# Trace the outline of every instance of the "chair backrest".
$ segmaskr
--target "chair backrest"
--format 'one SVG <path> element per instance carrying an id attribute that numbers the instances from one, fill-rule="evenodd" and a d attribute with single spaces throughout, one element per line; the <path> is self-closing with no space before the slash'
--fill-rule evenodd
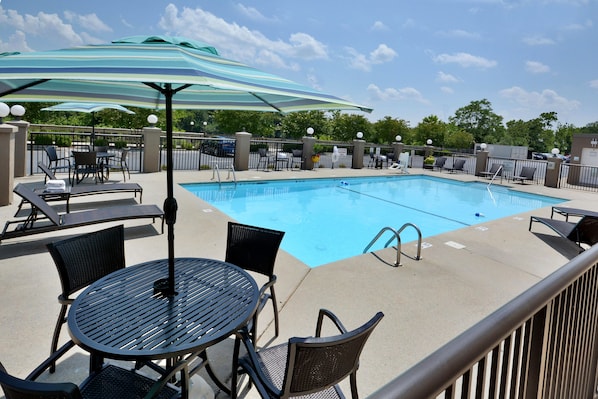
<path id="1" fill-rule="evenodd" d="M 128 149 L 123 149 L 121 150 L 120 159 L 122 163 L 126 163 L 127 156 L 130 150 Z"/>
<path id="2" fill-rule="evenodd" d="M 59 160 L 58 159 L 56 148 L 55 146 L 46 146 L 44 149 L 51 163 L 52 162 Z"/>
<path id="3" fill-rule="evenodd" d="M 462 170 L 465 164 L 466 160 L 464 159 L 456 159 L 453 165 L 453 169 L 460 170 Z"/>
<path id="4" fill-rule="evenodd" d="M 285 233 L 281 231 L 274 230 L 232 222 L 228 222 L 228 228 L 227 243 L 225 261 L 238 266 L 244 269 L 263 274 L 268 276 L 272 276 L 275 262 L 279 247 Z"/>
<path id="5" fill-rule="evenodd" d="M 326 389 L 338 383 L 357 370 L 359 366 L 359 357 L 368 338 L 383 317 L 383 313 L 378 312 L 373 318 L 357 329 L 338 335 L 330 337 L 290 338 L 288 348 L 287 367 L 283 383 L 282 398 L 304 395 Z"/>
<path id="6" fill-rule="evenodd" d="M 536 169 L 535 167 L 523 167 L 520 174 L 520 177 L 523 177 L 527 179 L 533 179 Z"/>
<path id="7" fill-rule="evenodd" d="M 592 246 L 598 243 L 598 217 L 590 216 L 584 216 L 578 223 L 576 227 L 577 232 L 573 231 L 568 238 L 574 240 L 576 239 L 572 235 L 579 233 L 579 239 L 580 243 L 584 243 Z"/>
<path id="8" fill-rule="evenodd" d="M 292 152 L 293 157 L 296 158 L 301 158 L 302 156 L 302 152 L 304 152 L 300 149 L 293 149 Z"/>
<path id="9" fill-rule="evenodd" d="M 30 189 L 22 184 L 19 183 L 13 190 L 13 192 L 22 197 L 32 205 L 40 212 L 42 213 L 51 221 L 57 226 L 61 224 L 61 219 L 59 214 L 42 198 L 36 194 Z"/>
<path id="10" fill-rule="evenodd" d="M 97 163 L 97 152 L 93 151 L 80 152 L 78 151 L 74 151 L 72 152 L 74 160 L 74 161 L 77 166 L 88 165 L 96 165 Z"/>
<path id="11" fill-rule="evenodd" d="M 85 234 L 48 244 L 47 247 L 56 265 L 62 285 L 62 294 L 66 297 L 104 276 L 112 272 L 125 267 L 124 240 L 124 228 L 122 224 L 110 228 Z"/>
<path id="12" fill-rule="evenodd" d="M 54 399 L 79 399 L 82 397 L 78 387 L 72 383 L 46 383 L 24 380 L 13 376 L 7 373 L 3 365 L 0 362 L 0 385 L 7 399 L 39 399 L 43 398 Z"/>
<path id="13" fill-rule="evenodd" d="M 493 163 L 490 168 L 489 173 L 493 175 L 501 176 L 503 168 L 502 169 L 502 164 L 494 163 Z"/>
<path id="14" fill-rule="evenodd" d="M 57 180 L 57 178 L 53 172 L 43 163 L 41 162 L 38 163 L 38 168 L 44 172 L 46 176 L 49 180 Z"/>
<path id="15" fill-rule="evenodd" d="M 435 162 L 434 166 L 439 167 L 443 167 L 447 159 L 446 157 L 440 157 L 436 159 Z"/>
<path id="16" fill-rule="evenodd" d="M 265 157 L 269 154 L 266 153 L 269 151 L 265 148 L 258 148 L 258 152 L 260 157 Z"/>

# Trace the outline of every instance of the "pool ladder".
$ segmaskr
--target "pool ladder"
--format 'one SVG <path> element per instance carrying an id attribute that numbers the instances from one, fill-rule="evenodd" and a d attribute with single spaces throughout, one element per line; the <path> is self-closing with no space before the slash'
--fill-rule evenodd
<path id="1" fill-rule="evenodd" d="M 418 235 L 417 254 L 414 260 L 420 260 L 421 258 L 422 236 L 421 231 L 415 224 L 411 223 L 405 223 L 400 229 L 396 230 L 390 227 L 383 227 L 380 231 L 370 243 L 366 247 L 363 251 L 364 255 L 372 246 L 386 231 L 390 231 L 393 235 L 385 244 L 384 248 L 387 248 L 396 238 L 397 242 L 397 254 L 396 263 L 393 265 L 396 267 L 400 266 L 400 258 L 402 251 L 402 247 L 400 233 L 408 227 L 413 227 L 416 231 Z"/>
<path id="2" fill-rule="evenodd" d="M 218 164 L 215 164 L 215 168 L 213 170 L 213 174 L 211 180 L 215 180 L 217 176 L 217 179 L 220 187 L 222 183 L 220 175 L 220 170 Z M 234 166 L 235 165 L 231 165 L 228 169 L 228 173 L 227 180 L 230 180 L 231 176 L 231 172 L 232 172 L 234 184 L 235 184 L 235 188 L 236 186 L 237 181 L 236 180 L 236 176 Z"/>

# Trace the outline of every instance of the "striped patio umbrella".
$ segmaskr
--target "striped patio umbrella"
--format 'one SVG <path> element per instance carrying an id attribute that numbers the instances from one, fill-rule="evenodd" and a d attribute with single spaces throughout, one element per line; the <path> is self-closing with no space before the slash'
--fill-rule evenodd
<path id="1" fill-rule="evenodd" d="M 118 104 L 102 103 L 74 102 L 66 102 L 41 109 L 44 111 L 73 112 L 92 113 L 92 131 L 91 135 L 92 149 L 95 149 L 95 113 L 107 109 L 112 109 L 129 114 L 134 114 L 136 113 Z"/>
<path id="2" fill-rule="evenodd" d="M 116 103 L 121 105 L 165 110 L 167 142 L 167 197 L 163 205 L 168 229 L 169 275 L 165 292 L 174 296 L 174 226 L 176 219 L 177 204 L 173 194 L 172 151 L 172 109 L 238 110 L 288 112 L 308 110 L 358 110 L 371 113 L 371 109 L 313 89 L 289 80 L 219 56 L 215 48 L 204 43 L 179 37 L 159 36 L 133 36 L 102 45 L 91 45 L 44 52 L 18 53 L 5 53 L 0 56 L 0 98 L 6 101 L 27 102 L 67 101 Z"/>

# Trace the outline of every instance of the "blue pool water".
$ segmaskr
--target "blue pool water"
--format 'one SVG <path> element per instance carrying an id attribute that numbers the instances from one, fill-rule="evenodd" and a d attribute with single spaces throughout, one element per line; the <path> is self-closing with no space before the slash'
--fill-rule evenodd
<path id="1" fill-rule="evenodd" d="M 407 222 L 418 226 L 424 238 L 461 228 L 563 202 L 563 199 L 516 192 L 505 187 L 495 186 L 488 188 L 486 183 L 476 182 L 462 182 L 426 176 L 388 176 L 390 177 L 318 179 L 248 182 L 224 185 L 199 183 L 182 185 L 188 190 L 239 222 L 286 231 L 281 247 L 311 267 L 317 266 L 360 254 L 381 229 L 387 226 L 398 229 Z M 401 233 L 402 243 L 418 239 L 414 229 L 408 228 Z M 381 249 L 392 234 L 388 231 L 372 249 Z"/>

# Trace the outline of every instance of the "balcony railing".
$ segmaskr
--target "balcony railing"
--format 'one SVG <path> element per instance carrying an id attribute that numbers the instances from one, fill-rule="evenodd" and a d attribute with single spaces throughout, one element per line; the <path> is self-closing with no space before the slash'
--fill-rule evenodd
<path id="1" fill-rule="evenodd" d="M 371 395 L 368 399 L 481 398 L 525 398 L 562 399 L 566 398 L 589 399 L 597 397 L 598 331 L 598 245 L 581 254 L 535 285 Z"/>

